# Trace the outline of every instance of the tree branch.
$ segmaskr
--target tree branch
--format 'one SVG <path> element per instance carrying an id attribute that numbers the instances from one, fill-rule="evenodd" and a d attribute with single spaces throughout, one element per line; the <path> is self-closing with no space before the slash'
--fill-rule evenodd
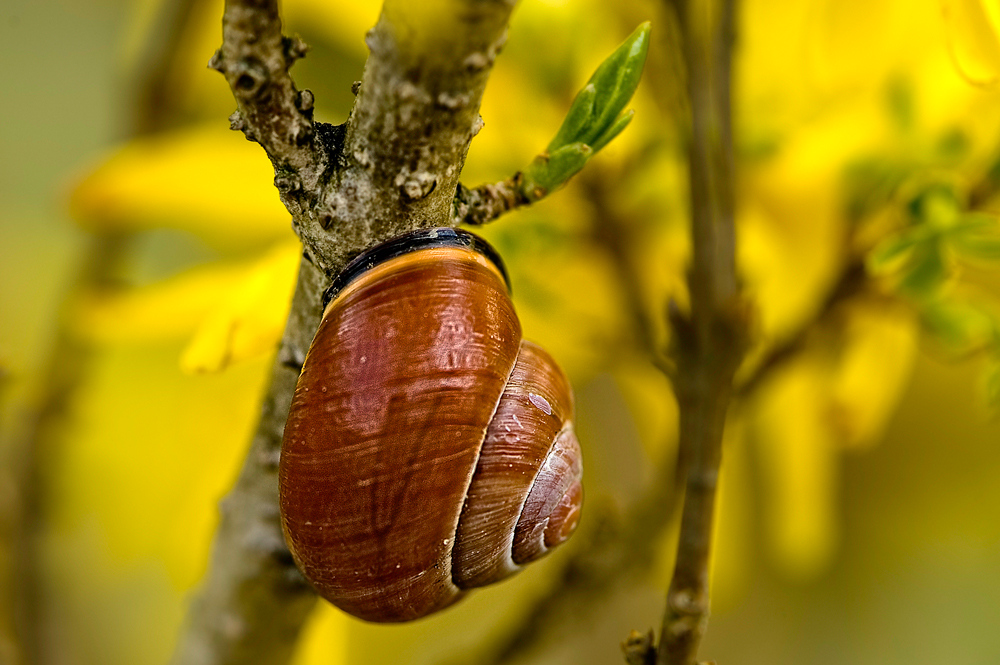
<path id="1" fill-rule="evenodd" d="M 686 486 L 675 569 L 668 593 L 657 659 L 661 665 L 694 665 L 709 614 L 709 568 L 717 483 L 721 459 L 723 430 L 735 372 L 742 358 L 747 336 L 744 310 L 740 300 L 735 261 L 733 154 L 731 130 L 730 88 L 734 1 L 724 0 L 712 5 L 699 0 L 677 0 L 675 5 L 683 39 L 691 113 L 691 132 L 688 146 L 692 226 L 692 262 L 688 276 L 691 310 L 688 317 L 671 311 L 677 372 L 674 381 L 680 415 L 679 438 L 679 466 L 684 472 Z"/>
<path id="2" fill-rule="evenodd" d="M 415 228 L 452 224 L 453 201 L 468 147 L 480 126 L 479 107 L 494 60 L 506 39 L 506 27 L 514 0 L 449 0 L 434 12 L 408 0 L 387 0 L 378 23 L 366 36 L 371 53 L 344 137 L 338 170 L 321 186 L 315 208 L 319 224 L 302 222 L 298 233 L 315 261 L 326 270 L 342 267 L 346 259 L 379 241 Z"/>
<path id="3" fill-rule="evenodd" d="M 492 221 L 509 211 L 534 202 L 522 192 L 523 173 L 519 172 L 513 176 L 497 183 L 484 185 L 471 189 L 459 184 L 454 201 L 452 224 L 483 225 Z"/>
<path id="4" fill-rule="evenodd" d="M 210 63 L 225 74 L 240 107 L 232 125 L 265 148 L 275 168 L 275 183 L 305 249 L 288 323 L 273 368 L 260 422 L 238 480 L 221 505 L 222 516 L 207 576 L 189 613 L 173 662 L 177 665 L 265 664 L 287 662 L 315 596 L 295 567 L 283 541 L 278 508 L 277 466 L 284 423 L 302 362 L 320 320 L 322 292 L 348 261 L 366 248 L 415 228 L 450 224 L 459 174 L 477 124 L 479 104 L 494 59 L 502 43 L 513 2 L 506 0 L 449 0 L 434 13 L 408 0 L 387 0 L 379 21 L 367 38 L 371 52 L 350 119 L 341 127 L 311 122 L 313 95 L 296 90 L 286 70 L 306 49 L 299 41 L 282 38 L 276 0 L 227 0 L 224 22 L 224 45 Z"/>
<path id="5" fill-rule="evenodd" d="M 231 119 L 234 129 L 241 129 L 249 139 L 258 142 L 265 150 L 277 169 L 285 164 L 297 170 L 308 167 L 316 157 L 313 147 L 312 96 L 308 91 L 298 93 L 288 72 L 289 67 L 306 53 L 306 45 L 297 39 L 289 39 L 282 36 L 277 0 L 227 0 L 223 21 L 223 45 L 212 57 L 209 66 L 224 74 L 240 108 Z"/>

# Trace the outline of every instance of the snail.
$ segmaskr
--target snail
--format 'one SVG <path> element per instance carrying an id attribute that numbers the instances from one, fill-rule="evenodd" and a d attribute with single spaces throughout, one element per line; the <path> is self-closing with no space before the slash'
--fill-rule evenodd
<path id="1" fill-rule="evenodd" d="M 320 595 L 341 609 L 368 622 L 400 622 L 421 618 L 451 605 L 469 589 L 499 581 L 569 538 L 578 523 L 582 499 L 580 447 L 573 429 L 573 396 L 567 379 L 547 352 L 522 338 L 502 262 L 494 249 L 477 236 L 457 229 L 443 228 L 410 232 L 360 255 L 337 277 L 327 294 L 333 294 L 302 367 L 285 428 L 278 468 L 282 528 L 293 559 Z"/>

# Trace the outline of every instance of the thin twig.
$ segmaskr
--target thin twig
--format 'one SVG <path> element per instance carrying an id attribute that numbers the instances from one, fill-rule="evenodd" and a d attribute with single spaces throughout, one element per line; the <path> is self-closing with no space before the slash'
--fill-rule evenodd
<path id="1" fill-rule="evenodd" d="M 657 658 L 659 665 L 694 665 L 709 613 L 709 567 L 717 485 L 722 451 L 722 435 L 732 389 L 733 377 L 742 357 L 746 339 L 746 324 L 735 267 L 734 194 L 730 96 L 731 52 L 733 36 L 734 0 L 722 0 L 714 17 L 700 0 L 678 0 L 676 7 L 683 38 L 691 112 L 691 133 L 688 145 L 692 227 L 692 263 L 688 275 L 691 309 L 689 317 L 672 311 L 674 355 L 677 369 L 674 382 L 679 408 L 679 468 L 684 470 L 686 484 L 675 568 L 668 593 Z"/>
<path id="2" fill-rule="evenodd" d="M 211 59 L 209 66 L 224 74 L 240 108 L 231 120 L 234 127 L 243 131 L 248 139 L 259 142 L 277 168 L 287 165 L 297 170 L 309 166 L 316 157 L 312 144 L 314 137 L 311 93 L 298 93 L 287 69 L 306 53 L 306 47 L 302 40 L 283 38 L 276 0 L 228 0 L 223 20 L 223 45 Z"/>
<path id="3" fill-rule="evenodd" d="M 179 120 L 177 86 L 177 56 L 187 27 L 191 24 L 192 17 L 204 9 L 205 4 L 199 0 L 174 0 L 163 4 L 156 18 L 155 29 L 147 30 L 146 55 L 141 60 L 135 72 L 136 88 L 133 105 L 134 111 L 131 131 L 134 136 L 141 136 L 163 131 L 173 127 Z"/>
<path id="4" fill-rule="evenodd" d="M 507 212 L 522 206 L 528 205 L 533 202 L 523 192 L 521 186 L 523 175 L 520 171 L 513 176 L 497 183 L 482 185 L 471 190 L 459 183 L 454 202 L 453 225 L 466 224 L 480 226 L 495 220 Z"/>
<path id="5" fill-rule="evenodd" d="M 282 38 L 276 0 L 227 0 L 224 21 L 224 44 L 210 64 L 225 74 L 240 107 L 231 124 L 264 147 L 275 168 L 275 183 L 305 249 L 288 323 L 273 368 L 260 422 L 237 483 L 225 499 L 207 576 L 193 603 L 174 656 L 175 665 L 269 664 L 287 662 L 315 596 L 296 569 L 283 541 L 278 510 L 277 464 L 284 424 L 300 368 L 320 318 L 321 295 L 332 277 L 362 250 L 415 228 L 449 224 L 460 171 L 475 128 L 482 94 L 495 57 L 502 43 L 513 2 L 506 0 L 461 0 L 451 16 L 405 0 L 387 0 L 379 22 L 366 38 L 371 52 L 349 121 L 341 127 L 312 122 L 313 95 L 307 91 L 297 92 L 287 69 L 306 49 L 300 41 Z"/>

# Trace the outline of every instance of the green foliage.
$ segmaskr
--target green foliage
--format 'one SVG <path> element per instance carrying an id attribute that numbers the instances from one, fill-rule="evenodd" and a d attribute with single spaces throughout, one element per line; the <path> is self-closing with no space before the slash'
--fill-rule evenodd
<path id="1" fill-rule="evenodd" d="M 649 44 L 650 22 L 640 25 L 597 69 L 575 98 L 560 128 L 543 153 L 536 157 L 525 170 L 522 191 L 529 200 L 540 199 L 565 182 L 582 168 L 591 157 L 623 131 L 632 119 L 635 112 L 623 110 L 637 88 L 645 62 Z"/>
<path id="2" fill-rule="evenodd" d="M 544 153 L 536 157 L 526 171 L 526 182 L 530 182 L 530 188 L 526 193 L 530 200 L 540 199 L 581 170 L 588 160 L 594 154 L 595 150 L 584 143 L 576 142 L 565 145 L 550 153 Z"/>
<path id="3" fill-rule="evenodd" d="M 987 402 L 995 408 L 1000 407 L 1000 319 L 995 312 L 996 302 L 970 300 L 961 287 L 960 269 L 963 264 L 973 263 L 984 268 L 1000 268 L 1000 220 L 993 214 L 968 210 L 964 194 L 951 182 L 932 181 L 923 185 L 901 203 L 904 227 L 886 238 L 868 254 L 867 265 L 870 273 L 890 278 L 893 289 L 911 303 L 919 316 L 922 330 L 947 353 L 956 356 L 984 354 L 990 359 L 984 368 L 983 383 Z"/>
<path id="4" fill-rule="evenodd" d="M 977 304 L 953 298 L 926 303 L 920 311 L 923 328 L 945 347 L 948 351 L 958 354 L 965 354 L 977 351 L 997 343 L 1000 324 L 987 310 Z"/>
<path id="5" fill-rule="evenodd" d="M 950 163 L 959 161 L 969 153 L 971 146 L 971 142 L 969 136 L 960 128 L 956 127 L 948 130 L 939 137 L 934 146 L 934 151 L 936 155 L 943 160 Z"/>
<path id="6" fill-rule="evenodd" d="M 1000 263 L 1000 223 L 995 216 L 979 213 L 969 213 L 963 217 L 962 221 L 950 236 L 950 242 L 951 246 L 960 258 L 976 262 L 995 263 Z"/>
<path id="7" fill-rule="evenodd" d="M 920 190 L 908 202 L 907 209 L 913 225 L 929 225 L 935 228 L 943 229 L 952 226 L 957 222 L 962 204 L 958 193 L 950 183 L 932 182 Z"/>
<path id="8" fill-rule="evenodd" d="M 899 285 L 899 289 L 902 293 L 918 298 L 922 298 L 933 295 L 943 284 L 948 276 L 948 268 L 944 257 L 943 246 L 939 239 L 934 236 L 926 241 L 916 244 L 913 249 L 905 271 Z"/>
<path id="9" fill-rule="evenodd" d="M 642 24 L 599 66 L 574 101 L 563 124 L 548 146 L 548 151 L 552 152 L 569 143 L 580 142 L 593 146 L 606 144 L 609 139 L 606 134 L 614 131 L 619 122 L 621 112 L 632 96 L 638 85 L 648 51 L 650 22 Z"/>
<path id="10" fill-rule="evenodd" d="M 893 268 L 893 264 L 903 259 L 918 245 L 928 240 L 928 235 L 924 229 L 917 229 L 907 232 L 900 233 L 889 237 L 882 242 L 869 254 L 867 262 L 870 271 L 876 274 L 883 274 L 888 272 Z"/>
<path id="11" fill-rule="evenodd" d="M 858 160 L 846 166 L 844 173 L 846 191 L 846 210 L 849 220 L 859 220 L 865 218 L 887 204 L 910 172 L 904 165 L 891 160 L 870 157 Z"/>
<path id="12" fill-rule="evenodd" d="M 957 261 L 964 260 L 985 264 L 989 267 L 1000 263 L 1000 221 L 993 215 L 977 212 L 965 212 L 961 195 L 948 183 L 934 182 L 923 188 L 905 203 L 907 227 L 883 240 L 869 255 L 867 263 L 870 271 L 876 274 L 898 274 L 897 288 L 907 296 L 920 300 L 933 296 L 955 270 Z"/>

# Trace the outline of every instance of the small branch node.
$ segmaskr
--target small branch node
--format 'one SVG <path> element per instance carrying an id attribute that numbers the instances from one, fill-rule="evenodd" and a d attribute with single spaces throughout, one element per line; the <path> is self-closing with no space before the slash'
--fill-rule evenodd
<path id="1" fill-rule="evenodd" d="M 706 612 L 708 608 L 708 604 L 707 599 L 687 589 L 683 589 L 670 594 L 668 600 L 668 605 L 677 615 L 698 617 Z"/>
<path id="2" fill-rule="evenodd" d="M 644 634 L 633 629 L 622 643 L 621 646 L 627 665 L 653 665 L 656 659 L 655 640 L 653 629 Z"/>
<path id="3" fill-rule="evenodd" d="M 294 145 L 300 147 L 307 145 L 314 139 L 315 132 L 311 123 L 307 118 L 304 122 L 294 124 L 289 130 L 287 141 L 290 145 Z"/>
<path id="4" fill-rule="evenodd" d="M 283 175 L 274 177 L 274 186 L 282 194 L 289 194 L 302 190 L 302 185 L 301 180 L 293 174 Z"/>
<path id="5" fill-rule="evenodd" d="M 315 100 L 314 94 L 308 89 L 303 89 L 298 93 L 297 102 L 297 106 L 298 108 L 308 120 L 312 120 L 314 108 Z"/>
<path id="6" fill-rule="evenodd" d="M 222 53 L 222 49 L 219 49 L 214 52 L 208 63 L 209 68 L 224 74 L 225 67 L 224 64 L 224 58 Z"/>
<path id="7" fill-rule="evenodd" d="M 427 197 L 433 192 L 437 185 L 437 179 L 433 174 L 426 172 L 418 172 L 405 175 L 401 173 L 396 176 L 396 182 L 403 196 L 410 201 L 416 201 Z"/>
<path id="8" fill-rule="evenodd" d="M 234 131 L 244 131 L 247 127 L 245 119 L 239 110 L 235 110 L 229 117 L 230 129 Z"/>
<path id="9" fill-rule="evenodd" d="M 470 101 L 469 96 L 465 94 L 451 94 L 446 92 L 442 92 L 437 96 L 436 101 L 437 105 L 450 111 L 458 110 L 468 105 Z"/>
<path id="10" fill-rule="evenodd" d="M 487 68 L 491 66 L 493 61 L 485 54 L 477 51 L 470 54 L 464 59 L 463 64 L 469 72 L 476 72 Z"/>
<path id="11" fill-rule="evenodd" d="M 285 57 L 286 66 L 289 67 L 296 61 L 304 57 L 310 48 L 298 35 L 291 37 L 283 37 L 282 42 L 283 50 Z"/>
<path id="12" fill-rule="evenodd" d="M 364 149 L 360 149 L 353 152 L 353 156 L 358 165 L 365 169 L 370 169 L 372 165 L 371 157 L 368 151 Z"/>
<path id="13" fill-rule="evenodd" d="M 270 80 L 270 75 L 263 63 L 255 58 L 244 58 L 228 69 L 228 76 L 232 89 L 245 100 L 253 100 L 261 96 Z"/>

